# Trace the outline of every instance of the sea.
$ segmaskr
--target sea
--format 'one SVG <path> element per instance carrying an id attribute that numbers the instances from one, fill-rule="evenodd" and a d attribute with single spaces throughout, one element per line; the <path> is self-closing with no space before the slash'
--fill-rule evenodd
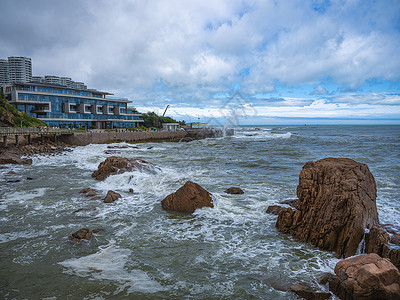
<path id="1" fill-rule="evenodd" d="M 316 285 L 321 274 L 333 271 L 338 260 L 332 252 L 323 251 L 277 231 L 275 224 L 277 216 L 265 213 L 268 207 L 296 197 L 299 173 L 306 162 L 329 157 L 345 157 L 367 164 L 377 183 L 377 206 L 380 222 L 400 226 L 400 126 L 236 126 L 234 136 L 175 143 L 140 143 L 93 144 L 71 148 L 70 152 L 52 156 L 35 156 L 31 166 L 6 165 L 0 172 L 0 299 L 299 299 L 296 295 L 283 289 L 292 283 L 305 282 Z M 161 201 L 189 180 L 197 183 L 213 194 L 214 208 L 197 209 L 192 215 L 162 210 Z M 142 159 L 151 162 L 160 168 L 157 174 L 130 172 L 111 176 L 102 181 L 94 180 L 91 175 L 101 162 L 111 155 Z M 120 193 L 123 197 L 112 203 L 104 203 L 100 200 L 90 200 L 78 192 L 87 187 L 97 189 L 103 197 L 109 189 Z M 81 228 L 102 229 L 89 241 L 75 244 L 68 241 L 68 236 Z M 233 195 L 224 192 L 228 187 L 241 187 L 245 194 Z"/>

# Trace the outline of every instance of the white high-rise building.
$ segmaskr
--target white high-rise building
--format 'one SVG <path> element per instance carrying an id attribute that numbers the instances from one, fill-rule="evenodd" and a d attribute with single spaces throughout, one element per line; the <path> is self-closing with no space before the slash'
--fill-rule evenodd
<path id="1" fill-rule="evenodd" d="M 0 59 L 0 85 L 4 84 L 8 84 L 10 83 L 8 67 L 8 60 L 4 59 Z"/>
<path id="2" fill-rule="evenodd" d="M 18 57 L 10 56 L 12 57 L 8 57 L 8 63 L 9 81 L 10 83 L 23 82 L 31 82 L 32 78 L 32 67 L 31 58 L 23 57 Z"/>

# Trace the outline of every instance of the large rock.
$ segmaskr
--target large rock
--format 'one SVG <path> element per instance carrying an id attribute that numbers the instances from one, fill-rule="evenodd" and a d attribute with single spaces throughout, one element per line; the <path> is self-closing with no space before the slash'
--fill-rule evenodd
<path id="1" fill-rule="evenodd" d="M 350 159 L 342 158 L 328 158 L 313 162 L 307 162 L 300 173 L 297 194 L 299 200 L 298 209 L 288 207 L 279 214 L 276 225 L 279 231 L 291 234 L 299 241 L 309 242 L 319 248 L 335 252 L 337 257 L 348 257 L 354 255 L 364 235 L 365 229 L 379 223 L 376 205 L 376 183 L 367 166 Z"/>
<path id="2" fill-rule="evenodd" d="M 0 164 L 14 164 L 27 165 L 31 165 L 32 163 L 32 159 L 22 158 L 17 154 L 16 153 L 8 152 L 2 152 L 0 156 Z"/>
<path id="3" fill-rule="evenodd" d="M 394 265 L 400 270 L 400 244 L 399 233 L 395 230 L 391 230 L 390 226 L 380 225 L 374 225 L 370 230 L 365 236 L 365 253 L 375 253 L 384 258 L 389 258 Z"/>
<path id="4" fill-rule="evenodd" d="M 161 203 L 163 209 L 176 211 L 188 213 L 193 213 L 197 208 L 208 207 L 213 207 L 212 196 L 211 194 L 199 185 L 191 181 L 187 181 L 184 185 L 175 192 L 167 196 Z"/>
<path id="5" fill-rule="evenodd" d="M 111 175 L 119 174 L 128 171 L 140 171 L 149 173 L 156 174 L 159 169 L 155 166 L 149 162 L 139 159 L 127 158 L 114 156 L 110 156 L 105 161 L 100 163 L 97 170 L 92 173 L 92 177 L 98 180 L 102 180 Z"/>
<path id="6" fill-rule="evenodd" d="M 335 272 L 336 276 L 333 276 L 329 283 L 329 289 L 341 299 L 368 300 L 391 300 L 400 299 L 400 274 L 398 270 L 388 259 L 382 258 L 376 254 L 366 254 L 346 259 L 338 262 L 335 268 Z"/>

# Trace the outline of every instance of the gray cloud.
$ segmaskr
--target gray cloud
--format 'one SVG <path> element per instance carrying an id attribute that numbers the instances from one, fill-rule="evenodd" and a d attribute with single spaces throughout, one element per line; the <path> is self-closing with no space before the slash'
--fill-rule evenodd
<path id="1" fill-rule="evenodd" d="M 319 86 L 321 78 L 329 78 L 335 83 L 355 89 L 368 79 L 377 78 L 394 81 L 400 80 L 400 40 L 399 25 L 400 6 L 397 1 L 333 1 L 327 6 L 313 6 L 314 2 L 292 1 L 234 1 L 94 1 L 43 1 L 3 1 L 0 23 L 0 56 L 21 55 L 32 57 L 34 74 L 41 75 L 51 74 L 71 77 L 77 81 L 85 81 L 89 87 L 106 90 L 146 103 L 189 102 L 208 103 L 215 93 L 231 91 L 232 82 L 240 82 L 243 93 L 248 95 L 273 92 L 276 80 L 290 84 L 312 84 L 317 86 L 313 94 L 324 95 L 326 90 Z"/>

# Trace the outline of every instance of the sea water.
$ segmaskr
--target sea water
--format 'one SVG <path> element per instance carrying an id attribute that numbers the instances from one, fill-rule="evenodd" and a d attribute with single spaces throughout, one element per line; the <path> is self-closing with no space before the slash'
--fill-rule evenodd
<path id="1" fill-rule="evenodd" d="M 8 166 L 0 171 L 0 298 L 8 299 L 298 299 L 295 295 L 279 288 L 299 281 L 315 283 L 323 272 L 332 272 L 337 261 L 333 254 L 296 241 L 290 236 L 278 232 L 275 226 L 276 216 L 265 213 L 268 206 L 284 200 L 296 198 L 296 188 L 300 171 L 305 163 L 328 157 L 347 157 L 368 165 L 375 178 L 378 190 L 377 205 L 380 221 L 400 226 L 400 126 L 258 126 L 235 128 L 235 136 L 201 140 L 185 143 L 164 143 L 93 145 L 75 148 L 61 155 L 35 157 L 31 166 Z M 190 180 L 197 183 L 213 194 L 214 208 L 197 209 L 193 215 L 163 211 L 160 201 Z M 129 172 L 108 177 L 103 181 L 94 180 L 90 174 L 110 155 L 144 159 L 158 166 L 161 170 L 155 175 L 137 172 Z M 122 198 L 111 204 L 86 198 L 78 192 L 85 187 L 96 188 L 103 196 L 111 189 L 121 194 Z M 68 242 L 68 236 L 82 227 L 101 230 L 88 242 L 73 244 Z M 245 191 L 242 195 L 227 195 L 223 190 L 236 185 Z M 88 210 L 73 213 L 81 207 Z"/>

